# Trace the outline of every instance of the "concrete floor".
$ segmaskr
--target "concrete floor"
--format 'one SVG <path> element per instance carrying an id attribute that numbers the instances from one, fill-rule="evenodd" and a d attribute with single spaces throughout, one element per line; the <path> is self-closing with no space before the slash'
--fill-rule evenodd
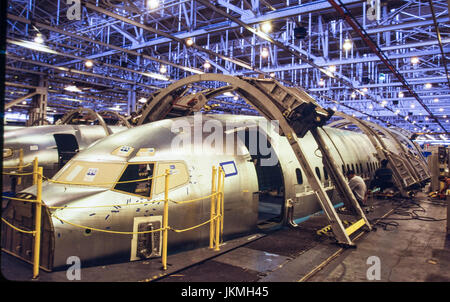
<path id="1" fill-rule="evenodd" d="M 376 276 L 373 266 L 374 262 L 368 261 L 369 257 L 374 256 L 379 258 L 380 267 L 379 282 L 408 282 L 437 281 L 450 282 L 450 237 L 446 235 L 446 221 L 423 221 L 415 219 L 413 220 L 395 220 L 399 223 L 398 227 L 389 227 L 386 231 L 379 227 L 376 232 L 371 232 L 363 236 L 357 243 L 357 249 L 348 249 L 309 279 L 309 282 L 323 281 L 328 282 L 363 282 L 372 281 L 367 279 L 367 272 L 370 268 L 370 276 Z M 446 206 L 436 205 L 423 200 L 420 204 L 427 212 L 417 212 L 421 215 L 441 219 L 446 219 Z M 391 215 L 390 218 L 396 218 L 405 219 L 405 216 Z"/>

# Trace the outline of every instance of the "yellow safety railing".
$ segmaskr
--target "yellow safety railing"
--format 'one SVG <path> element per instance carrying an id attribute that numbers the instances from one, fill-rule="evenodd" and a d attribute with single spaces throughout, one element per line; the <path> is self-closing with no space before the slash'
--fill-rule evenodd
<path id="1" fill-rule="evenodd" d="M 116 182 L 114 184 L 121 183 L 136 182 L 161 177 L 165 177 L 164 195 L 164 199 L 137 203 L 130 203 L 118 205 L 82 206 L 50 206 L 43 204 L 41 200 L 42 192 L 42 182 L 43 178 L 42 171 L 42 167 L 37 166 L 37 157 L 33 163 L 33 172 L 26 175 L 33 175 L 33 184 L 37 184 L 37 192 L 35 200 L 3 196 L 1 197 L 13 200 L 27 202 L 36 203 L 36 208 L 35 231 L 30 231 L 22 230 L 14 226 L 2 218 L 3 222 L 15 230 L 26 233 L 32 233 L 35 238 L 33 260 L 33 278 L 37 278 L 39 273 L 39 262 L 41 219 L 42 206 L 52 209 L 68 209 L 91 208 L 126 206 L 132 206 L 144 204 L 164 202 L 163 209 L 163 213 L 162 228 L 148 231 L 134 232 L 114 231 L 95 228 L 74 223 L 63 219 L 57 216 L 55 212 L 51 213 L 54 218 L 73 226 L 94 231 L 116 234 L 128 235 L 149 233 L 162 231 L 162 250 L 161 255 L 162 259 L 163 269 L 167 270 L 167 254 L 168 230 L 178 233 L 189 231 L 210 223 L 210 249 L 214 248 L 215 252 L 219 250 L 220 237 L 223 232 L 223 201 L 224 173 L 221 167 L 212 167 L 212 181 L 211 194 L 206 196 L 190 200 L 180 201 L 169 200 L 169 187 L 170 170 L 167 168 L 164 174 L 148 178 L 130 181 Z M 195 226 L 184 229 L 176 229 L 172 228 L 168 225 L 169 209 L 169 201 L 178 204 L 183 204 L 197 202 L 211 197 L 211 212 L 210 219 Z M 58 183 L 62 183 L 57 181 L 49 180 Z M 70 185 L 75 183 L 66 183 Z"/>
<path id="2" fill-rule="evenodd" d="M 17 227 L 8 222 L 7 220 L 2 217 L 2 221 L 7 225 L 17 231 L 23 233 L 32 234 L 34 238 L 33 251 L 33 279 L 36 279 L 39 275 L 40 250 L 41 236 L 41 231 L 42 191 L 43 168 L 38 166 L 38 160 L 36 156 L 33 161 L 32 165 L 33 167 L 33 172 L 29 173 L 10 173 L 2 172 L 3 174 L 10 175 L 17 175 L 22 176 L 29 175 L 33 175 L 33 185 L 37 185 L 37 190 L 36 199 L 26 199 L 4 196 L 2 198 L 26 202 L 36 203 L 35 226 L 33 231 L 24 230 Z M 18 171 L 21 172 L 23 167 L 30 166 L 31 164 L 23 165 L 23 151 L 24 150 L 20 149 L 20 159 L 19 164 Z M 22 179 L 19 177 L 20 181 Z M 18 182 L 19 185 L 19 179 Z"/>

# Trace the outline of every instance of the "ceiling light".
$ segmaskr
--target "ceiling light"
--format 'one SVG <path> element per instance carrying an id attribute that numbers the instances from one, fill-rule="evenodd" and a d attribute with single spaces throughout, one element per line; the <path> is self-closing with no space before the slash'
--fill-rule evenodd
<path id="1" fill-rule="evenodd" d="M 411 108 L 415 108 L 415 104 L 411 104 L 410 107 Z"/>
<path id="2" fill-rule="evenodd" d="M 417 57 L 412 57 L 411 59 L 411 63 L 414 64 L 420 63 L 419 62 L 419 58 Z"/>
<path id="3" fill-rule="evenodd" d="M 185 42 L 187 46 L 191 46 L 195 43 L 194 42 L 192 38 L 187 38 Z"/>
<path id="4" fill-rule="evenodd" d="M 430 119 L 427 117 L 425 117 L 425 120 L 428 121 Z"/>
<path id="5" fill-rule="evenodd" d="M 236 102 L 239 98 L 236 94 L 233 98 Z"/>
<path id="6" fill-rule="evenodd" d="M 353 44 L 352 43 L 350 39 L 346 39 L 343 45 L 343 47 L 345 50 L 349 50 L 351 49 Z"/>
<path id="7" fill-rule="evenodd" d="M 205 61 L 203 65 L 203 66 L 205 69 L 209 69 L 211 67 L 211 63 L 210 65 L 209 61 Z"/>
<path id="8" fill-rule="evenodd" d="M 73 85 L 68 85 L 70 86 L 66 86 L 64 89 L 71 92 L 81 92 L 81 91 L 77 86 Z"/>
<path id="9" fill-rule="evenodd" d="M 361 90 L 364 92 L 367 92 L 368 90 L 369 89 L 365 87 Z"/>
<path id="10" fill-rule="evenodd" d="M 352 98 L 356 98 L 356 93 L 354 92 L 352 92 L 351 96 Z"/>
<path id="11" fill-rule="evenodd" d="M 432 100 L 436 103 L 440 101 L 439 100 L 438 98 L 434 98 L 434 100 Z"/>
<path id="12" fill-rule="evenodd" d="M 261 56 L 264 58 L 267 58 L 269 56 L 269 52 L 267 48 L 263 48 L 261 52 Z"/>
<path id="13" fill-rule="evenodd" d="M 275 77 L 275 73 L 273 71 L 271 74 L 270 72 L 270 77 L 274 78 Z"/>
<path id="14" fill-rule="evenodd" d="M 8 112 L 11 112 L 13 110 L 10 108 L 9 107 Z"/>
<path id="15" fill-rule="evenodd" d="M 449 120 L 446 120 L 446 123 L 449 123 Z"/>
<path id="16" fill-rule="evenodd" d="M 22 104 L 25 105 L 28 103 L 25 101 L 23 101 Z"/>
<path id="17" fill-rule="evenodd" d="M 404 97 L 404 93 L 403 92 L 399 92 L 398 95 L 399 98 L 403 98 Z"/>
<path id="18" fill-rule="evenodd" d="M 318 86 L 324 86 L 325 84 L 324 80 L 322 78 L 320 79 L 318 84 L 320 85 Z"/>
<path id="19" fill-rule="evenodd" d="M 369 109 L 373 109 L 373 105 L 371 103 L 369 106 Z"/>
<path id="20" fill-rule="evenodd" d="M 444 119 L 447 118 L 447 115 L 444 115 L 443 117 Z"/>
<path id="21" fill-rule="evenodd" d="M 37 33 L 34 39 L 35 42 L 40 44 L 44 43 L 44 37 L 41 33 Z"/>
<path id="22" fill-rule="evenodd" d="M 266 33 L 270 32 L 272 30 L 272 26 L 270 22 L 266 22 L 262 24 L 261 27 L 262 31 Z"/>
<path id="23" fill-rule="evenodd" d="M 397 109 L 395 112 L 395 114 L 399 114 L 400 112 L 401 111 Z"/>
<path id="24" fill-rule="evenodd" d="M 89 68 L 93 67 L 93 61 L 92 60 L 88 60 L 86 61 L 85 62 L 85 66 Z"/>
<path id="25" fill-rule="evenodd" d="M 329 71 L 332 72 L 336 72 L 336 66 L 334 65 L 330 65 L 328 68 Z"/>
<path id="26" fill-rule="evenodd" d="M 148 100 L 144 97 L 141 98 L 137 101 L 141 103 L 146 103 L 147 101 Z"/>
<path id="27" fill-rule="evenodd" d="M 161 74 L 165 74 L 167 71 L 167 67 L 165 65 L 161 65 L 159 70 Z"/>
<path id="28" fill-rule="evenodd" d="M 439 107 L 439 111 L 442 112 L 445 110 L 441 107 L 440 109 Z"/>
<path id="29" fill-rule="evenodd" d="M 156 9 L 159 5 L 159 0 L 147 0 L 147 5 L 149 9 Z"/>
<path id="30" fill-rule="evenodd" d="M 426 83 L 424 86 L 425 89 L 429 89 L 432 88 L 432 84 L 430 83 Z"/>
<path id="31" fill-rule="evenodd" d="M 381 106 L 384 107 L 387 103 L 386 99 L 385 101 L 384 99 L 381 103 Z"/>

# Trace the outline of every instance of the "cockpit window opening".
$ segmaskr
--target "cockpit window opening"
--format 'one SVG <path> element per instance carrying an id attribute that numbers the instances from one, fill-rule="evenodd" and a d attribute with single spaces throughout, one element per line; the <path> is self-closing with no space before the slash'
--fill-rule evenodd
<path id="1" fill-rule="evenodd" d="M 154 173 L 154 163 L 129 163 L 119 180 L 117 184 L 115 185 L 114 190 L 121 191 L 137 195 L 146 197 L 150 197 L 153 179 L 147 179 L 153 177 Z M 140 181 L 132 181 L 134 180 L 142 180 Z"/>

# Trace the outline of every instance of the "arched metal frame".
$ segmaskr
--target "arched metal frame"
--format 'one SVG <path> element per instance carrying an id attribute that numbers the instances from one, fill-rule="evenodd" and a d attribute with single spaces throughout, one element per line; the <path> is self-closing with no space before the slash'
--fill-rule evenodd
<path id="1" fill-rule="evenodd" d="M 177 96 L 173 94 L 183 87 L 198 82 L 222 82 L 230 84 L 230 88 L 252 105 L 265 117 L 270 120 L 277 120 L 281 130 L 289 142 L 319 201 L 331 224 L 337 240 L 341 243 L 350 246 L 354 245 L 346 231 L 338 215 L 325 190 L 306 157 L 299 143 L 297 133 L 302 137 L 310 130 L 323 155 L 324 164 L 330 173 L 331 178 L 335 184 L 337 189 L 344 198 L 344 203 L 351 209 L 355 209 L 357 214 L 368 228 L 372 229 L 370 223 L 365 216 L 343 175 L 332 157 L 330 152 L 317 128 L 323 125 L 331 116 L 330 111 L 324 109 L 317 104 L 314 99 L 305 92 L 295 88 L 284 87 L 274 80 L 270 79 L 243 78 L 220 74 L 203 74 L 190 76 L 176 82 L 161 90 L 143 106 L 137 125 L 139 125 L 158 120 L 165 117 L 171 109 Z"/>
<path id="2" fill-rule="evenodd" d="M 59 120 L 54 124 L 60 124 L 64 125 L 66 124 L 70 124 L 72 120 L 75 116 L 84 112 L 87 112 L 91 114 L 96 117 L 96 120 L 98 120 L 100 124 L 104 129 L 107 136 L 111 134 L 112 134 L 112 132 L 109 128 L 100 114 L 89 108 L 85 108 L 82 107 L 75 109 L 68 112 Z"/>
<path id="3" fill-rule="evenodd" d="M 97 113 L 101 116 L 107 114 L 108 114 L 112 115 L 118 119 L 118 124 L 123 123 L 123 125 L 127 127 L 127 128 L 131 128 L 132 127 L 128 120 L 125 117 L 114 111 L 103 110 L 105 111 L 100 111 Z"/>
<path id="4" fill-rule="evenodd" d="M 413 184 L 419 184 L 425 181 L 429 178 L 429 174 L 426 171 L 426 167 L 423 166 L 422 157 L 418 160 L 409 156 L 408 152 L 404 145 L 398 138 L 394 132 L 389 129 L 384 128 L 376 124 L 364 121 L 343 113 L 341 112 L 335 112 L 335 115 L 342 117 L 343 119 L 329 124 L 329 126 L 336 127 L 342 127 L 349 124 L 354 124 L 367 136 L 377 151 L 377 156 L 379 160 L 387 158 L 389 159 L 390 165 L 394 173 L 394 179 L 402 195 L 407 196 L 407 193 L 404 189 Z M 396 155 L 389 151 L 381 137 L 377 132 L 382 134 L 393 142 L 398 150 L 398 154 Z M 405 176 L 400 173 L 398 164 L 402 164 L 408 171 L 407 172 L 412 181 L 409 182 L 405 181 Z M 402 135 L 402 138 L 409 142 L 407 138 Z M 422 174 L 419 172 L 423 171 Z"/>

